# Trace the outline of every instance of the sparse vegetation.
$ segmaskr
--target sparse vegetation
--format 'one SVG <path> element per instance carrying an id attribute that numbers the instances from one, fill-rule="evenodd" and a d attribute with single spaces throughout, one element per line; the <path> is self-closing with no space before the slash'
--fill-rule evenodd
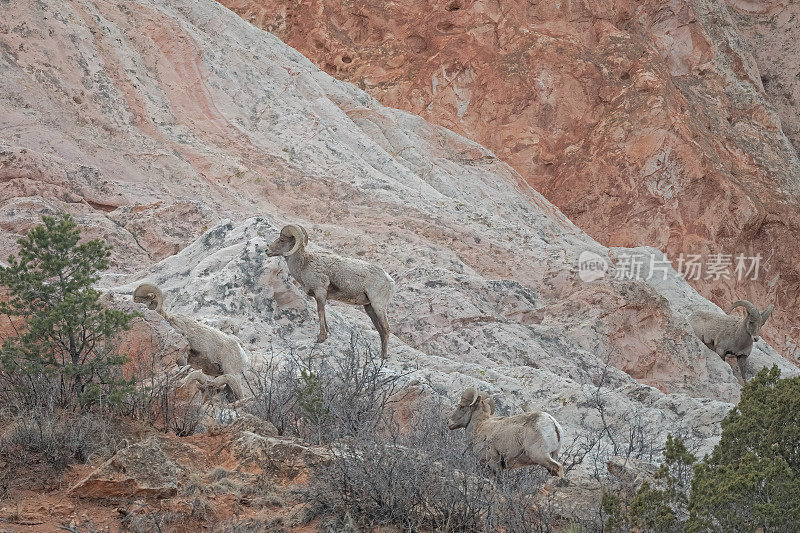
<path id="1" fill-rule="evenodd" d="M 377 526 L 393 526 L 405 531 L 552 531 L 556 521 L 551 501 L 539 492 L 548 476 L 544 470 L 522 469 L 504 472 L 498 484 L 485 470 L 485 463 L 467 449 L 463 436 L 447 429 L 445 413 L 453 408 L 427 394 L 415 403 L 411 420 L 398 424 L 396 406 L 407 397 L 400 390 L 401 376 L 389 373 L 385 361 L 366 349 L 353 336 L 349 349 L 334 358 L 301 359 L 294 354 L 282 363 L 269 365 L 247 380 L 257 399 L 249 410 L 272 421 L 282 433 L 299 437 L 310 443 L 329 445 L 335 459 L 330 465 L 316 470 L 308 488 L 299 490 L 298 496 L 310 505 L 301 523 L 319 518 L 322 529 L 329 531 L 358 531 Z"/>
<path id="2" fill-rule="evenodd" d="M 723 437 L 713 453 L 699 462 L 682 439 L 671 435 L 661 444 L 645 431 L 644 412 L 634 412 L 624 421 L 608 416 L 609 364 L 598 369 L 596 384 L 580 406 L 592 415 L 565 451 L 567 472 L 581 466 L 598 482 L 607 482 L 606 460 L 612 456 L 650 461 L 663 454 L 664 462 L 653 478 L 642 482 L 637 491 L 606 490 L 595 522 L 578 520 L 557 503 L 558 483 L 539 467 L 503 470 L 498 479 L 487 471 L 485 458 L 477 457 L 461 435 L 446 428 L 446 417 L 453 408 L 423 383 L 409 389 L 404 377 L 353 335 L 348 348 L 326 356 L 313 350 L 302 354 L 292 348 L 243 376 L 252 397 L 242 406 L 254 428 L 246 442 L 267 442 L 259 433 L 274 435 L 270 421 L 282 436 L 298 439 L 290 445 L 308 451 L 324 445 L 323 459 L 303 484 L 281 488 L 267 460 L 258 474 L 229 465 L 186 473 L 178 481 L 178 494 L 166 509 L 139 500 L 120 507 L 122 531 L 166 531 L 183 522 L 227 531 L 282 531 L 314 521 L 322 531 L 363 531 L 385 526 L 403 531 L 471 532 L 624 531 L 719 531 L 738 530 L 795 531 L 800 521 L 800 378 L 781 380 L 777 368 L 763 371 L 745 387 L 740 404 L 722 421 Z M 107 263 L 108 247 L 96 240 L 80 244 L 80 235 L 70 217 L 46 219 L 21 242 L 22 252 L 0 271 L 0 281 L 9 291 L 0 311 L 12 319 L 16 334 L 4 340 L 0 354 L 0 393 L 7 421 L 0 442 L 0 498 L 8 492 L 16 473 L 35 463 L 57 471 L 74 462 L 87 462 L 96 455 L 108 456 L 126 443 L 110 413 L 141 421 L 183 437 L 215 426 L 214 411 L 181 388 L 183 370 L 161 368 L 159 360 L 142 358 L 122 369 L 125 359 L 114 350 L 113 334 L 124 329 L 133 315 L 103 308 L 93 285 Z M 242 413 L 227 406 L 217 411 L 216 424 L 223 425 Z M 65 526 L 77 530 L 95 527 L 88 523 Z M 228 504 L 236 509 L 236 518 L 229 518 Z"/>
<path id="3" fill-rule="evenodd" d="M 310 354 L 304 359 L 291 349 L 286 358 L 281 360 L 274 359 L 268 364 L 254 370 L 246 376 L 246 386 L 253 395 L 254 400 L 245 410 L 274 424 L 281 435 L 300 437 L 312 444 L 327 444 L 346 437 L 354 437 L 365 431 L 370 431 L 381 423 L 383 414 L 391 403 L 395 402 L 402 376 L 388 371 L 386 360 L 375 356 L 372 351 L 361 343 L 357 335 L 352 335 L 349 347 L 336 357 L 320 358 Z"/>
<path id="4" fill-rule="evenodd" d="M 796 531 L 800 525 L 800 457 L 797 445 L 800 440 L 800 378 L 780 379 L 780 370 L 775 365 L 770 369 L 763 369 L 744 387 L 740 403 L 722 420 L 722 438 L 710 455 L 699 461 L 687 449 L 680 439 L 668 437 L 664 454 L 665 459 L 653 482 L 644 482 L 630 502 L 629 509 L 623 509 L 623 502 L 617 495 L 608 493 L 602 497 L 606 531 L 680 532 L 731 531 Z"/>
<path id="5" fill-rule="evenodd" d="M 30 463 L 45 465 L 57 471 L 75 461 L 87 461 L 93 454 L 112 446 L 115 439 L 110 412 L 120 409 L 134 392 L 132 380 L 123 378 L 122 366 L 126 359 L 116 351 L 113 339 L 115 333 L 126 328 L 133 315 L 104 307 L 99 300 L 100 294 L 93 286 L 99 278 L 99 272 L 107 268 L 110 247 L 97 239 L 80 243 L 80 232 L 69 214 L 59 218 L 43 217 L 43 224 L 34 228 L 18 242 L 20 246 L 19 257 L 11 255 L 8 267 L 0 267 L 0 284 L 5 290 L 5 299 L 0 305 L 0 314 L 10 321 L 12 333 L 4 339 L 0 348 L 0 398 L 8 424 L 0 440 L 0 458 L 7 462 L 8 471 L 29 475 Z"/>
<path id="6" fill-rule="evenodd" d="M 133 315 L 104 307 L 99 301 L 100 294 L 92 285 L 98 281 L 100 272 L 108 268 L 109 246 L 97 239 L 80 243 L 80 232 L 69 214 L 59 218 L 43 217 L 43 225 L 34 228 L 18 242 L 20 246 L 19 257 L 9 256 L 9 267 L 0 267 L 0 285 L 7 290 L 7 301 L 0 303 L 0 314 L 6 315 L 13 325 L 15 333 L 4 340 L 0 352 L 0 381 L 6 401 L 19 410 L 29 408 L 84 410 L 96 405 L 102 408 L 119 405 L 132 390 L 132 383 L 122 377 L 121 368 L 126 358 L 115 351 L 112 340 L 113 334 L 127 326 Z"/>
<path id="7" fill-rule="evenodd" d="M 465 448 L 462 436 L 448 430 L 441 411 L 447 407 L 427 398 L 431 407 L 421 408 L 406 427 L 389 423 L 371 432 L 364 432 L 335 449 L 336 460 L 328 467 L 316 473 L 306 498 L 315 505 L 314 514 L 326 516 L 338 527 L 358 531 L 377 526 L 395 526 L 404 531 L 551 531 L 556 525 L 552 505 L 547 496 L 539 493 L 548 477 L 546 471 L 535 469 L 504 470 L 498 483 L 487 470 L 485 463 Z"/>
<path id="8" fill-rule="evenodd" d="M 774 365 L 771 369 L 763 369 L 744 387 L 740 403 L 723 419 L 721 440 L 712 453 L 697 465 L 691 488 L 689 531 L 744 531 L 760 529 L 764 531 L 797 531 L 800 526 L 800 410 L 800 377 L 780 379 L 780 370 Z"/>
<path id="9" fill-rule="evenodd" d="M 20 467 L 25 467 L 31 459 L 31 454 L 44 459 L 45 463 L 58 470 L 75 461 L 86 462 L 93 454 L 104 451 L 113 446 L 114 437 L 112 424 L 105 416 L 95 413 L 88 413 L 77 415 L 56 414 L 50 411 L 29 412 L 31 418 L 19 417 L 10 426 L 6 428 L 2 442 L 2 452 L 10 464 Z"/>

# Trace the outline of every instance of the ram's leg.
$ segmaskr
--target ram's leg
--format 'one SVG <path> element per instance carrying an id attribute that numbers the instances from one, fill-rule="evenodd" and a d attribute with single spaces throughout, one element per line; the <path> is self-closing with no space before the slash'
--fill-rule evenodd
<path id="1" fill-rule="evenodd" d="M 327 338 L 328 333 L 328 329 L 325 312 L 326 295 L 326 291 L 320 290 L 315 292 L 314 297 L 316 301 L 320 327 L 317 339 L 318 343 L 324 342 Z"/>
<path id="2" fill-rule="evenodd" d="M 552 476 L 557 477 L 563 477 L 564 474 L 563 469 L 563 465 L 556 460 L 550 459 L 546 468 Z"/>
<path id="3" fill-rule="evenodd" d="M 732 354 L 729 356 L 724 349 L 718 348 L 716 352 L 731 368 L 733 374 L 742 387 L 745 383 L 745 380 L 743 370 L 739 362 L 739 357 Z M 735 362 L 732 360 L 735 359 Z"/>
<path id="4" fill-rule="evenodd" d="M 527 464 L 531 464 L 543 466 L 549 473 L 552 477 L 561 477 L 563 474 L 563 466 L 552 456 L 554 455 L 544 452 L 540 453 L 534 451 L 535 455 L 530 455 L 531 459 Z"/>
<path id="5" fill-rule="evenodd" d="M 746 356 L 737 357 L 737 363 L 743 384 L 747 382 L 747 375 L 748 367 L 747 362 L 749 357 L 745 355 Z"/>
<path id="6" fill-rule="evenodd" d="M 381 340 L 381 355 L 383 359 L 387 358 L 388 354 L 388 346 L 390 329 L 387 315 L 385 310 L 378 310 L 377 312 L 378 320 L 381 325 L 381 329 L 379 329 Z"/>
<path id="7" fill-rule="evenodd" d="M 381 342 L 381 357 L 386 359 L 388 348 L 388 324 L 381 320 L 381 316 L 370 303 L 364 306 L 365 310 L 379 334 Z"/>
<path id="8" fill-rule="evenodd" d="M 488 465 L 496 481 L 499 482 L 501 481 L 502 459 L 500 455 L 494 450 L 490 450 L 488 454 Z"/>

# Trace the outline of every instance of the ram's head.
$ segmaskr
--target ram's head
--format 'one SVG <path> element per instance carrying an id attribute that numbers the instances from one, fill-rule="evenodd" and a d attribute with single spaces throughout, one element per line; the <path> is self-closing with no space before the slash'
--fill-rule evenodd
<path id="1" fill-rule="evenodd" d="M 278 238 L 274 242 L 269 245 L 267 253 L 268 257 L 279 256 L 289 257 L 294 254 L 308 243 L 308 235 L 306 231 L 302 226 L 296 225 L 288 225 L 283 227 Z"/>
<path id="2" fill-rule="evenodd" d="M 774 307 L 773 305 L 769 305 L 763 312 L 759 312 L 756 306 L 747 300 L 739 300 L 733 304 L 728 313 L 732 312 L 738 305 L 742 307 L 747 311 L 746 324 L 747 332 L 752 336 L 754 341 L 759 341 L 760 329 L 772 314 Z"/>
<path id="3" fill-rule="evenodd" d="M 459 403 L 449 418 L 449 429 L 453 430 L 467 427 L 474 415 L 478 410 L 486 415 L 492 415 L 494 412 L 494 401 L 487 393 L 476 390 L 474 387 L 469 387 L 462 395 Z"/>

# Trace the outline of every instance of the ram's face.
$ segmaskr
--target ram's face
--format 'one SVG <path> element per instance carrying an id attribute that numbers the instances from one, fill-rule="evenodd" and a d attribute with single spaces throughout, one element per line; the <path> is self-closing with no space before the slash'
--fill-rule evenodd
<path id="1" fill-rule="evenodd" d="M 449 429 L 453 430 L 466 427 L 469 424 L 475 405 L 461 405 L 459 404 L 452 413 L 449 419 Z"/>
<path id="2" fill-rule="evenodd" d="M 755 342 L 759 341 L 760 329 L 762 325 L 762 321 L 760 320 L 749 320 L 747 327 L 748 333 L 753 337 L 753 341 Z"/>
<path id="3" fill-rule="evenodd" d="M 273 242 L 269 245 L 267 253 L 268 257 L 281 256 L 289 252 L 293 247 L 295 243 L 295 238 L 290 235 L 282 234 Z"/>
<path id="4" fill-rule="evenodd" d="M 151 292 L 140 294 L 134 294 L 134 302 L 139 303 L 143 303 L 151 310 L 155 310 L 157 307 L 157 299 L 155 294 Z"/>

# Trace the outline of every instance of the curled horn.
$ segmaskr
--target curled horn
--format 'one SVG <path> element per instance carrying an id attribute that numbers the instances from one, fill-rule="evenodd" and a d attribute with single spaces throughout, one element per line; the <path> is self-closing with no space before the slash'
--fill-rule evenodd
<path id="1" fill-rule="evenodd" d="M 133 294 L 133 300 L 137 303 L 145 303 L 150 310 L 154 310 L 161 313 L 163 310 L 163 294 L 161 290 L 153 284 L 147 283 L 143 283 L 136 288 Z"/>
<path id="2" fill-rule="evenodd" d="M 184 386 L 188 385 L 193 382 L 197 382 L 198 386 L 202 386 L 206 385 L 209 380 L 208 376 L 204 374 L 201 370 L 194 370 L 187 375 L 183 380 L 183 384 Z"/>
<path id="3" fill-rule="evenodd" d="M 211 389 L 218 393 L 224 391 L 225 387 L 229 387 L 236 401 L 243 398 L 243 394 L 241 386 L 236 378 L 232 375 L 226 374 L 211 378 L 200 370 L 194 370 L 186 376 L 182 384 L 186 386 L 196 381 L 198 388 L 203 393 L 204 403 L 210 398 Z"/>
<path id="4" fill-rule="evenodd" d="M 772 314 L 774 307 L 773 303 L 765 309 L 761 315 L 762 317 L 762 322 L 766 322 L 767 320 Z"/>
<path id="5" fill-rule="evenodd" d="M 461 397 L 460 404 L 462 406 L 466 406 L 473 405 L 479 398 L 477 392 L 474 387 L 468 387 L 464 392 Z"/>
<path id="6" fill-rule="evenodd" d="M 281 235 L 292 236 L 295 240 L 294 246 L 287 252 L 282 255 L 287 257 L 293 255 L 301 246 L 305 246 L 308 242 L 308 235 L 306 231 L 302 226 L 296 225 L 286 225 L 281 231 Z"/>
<path id="7" fill-rule="evenodd" d="M 235 400 L 240 400 L 243 398 L 243 394 L 241 386 L 236 378 L 231 375 L 225 374 L 212 379 L 212 383 L 218 391 L 222 392 L 226 386 L 230 388 Z"/>
<path id="8" fill-rule="evenodd" d="M 750 318 L 761 318 L 761 315 L 755 305 L 750 302 L 746 300 L 738 300 L 732 305 L 728 313 L 732 312 L 737 306 L 741 306 L 745 308 Z"/>

